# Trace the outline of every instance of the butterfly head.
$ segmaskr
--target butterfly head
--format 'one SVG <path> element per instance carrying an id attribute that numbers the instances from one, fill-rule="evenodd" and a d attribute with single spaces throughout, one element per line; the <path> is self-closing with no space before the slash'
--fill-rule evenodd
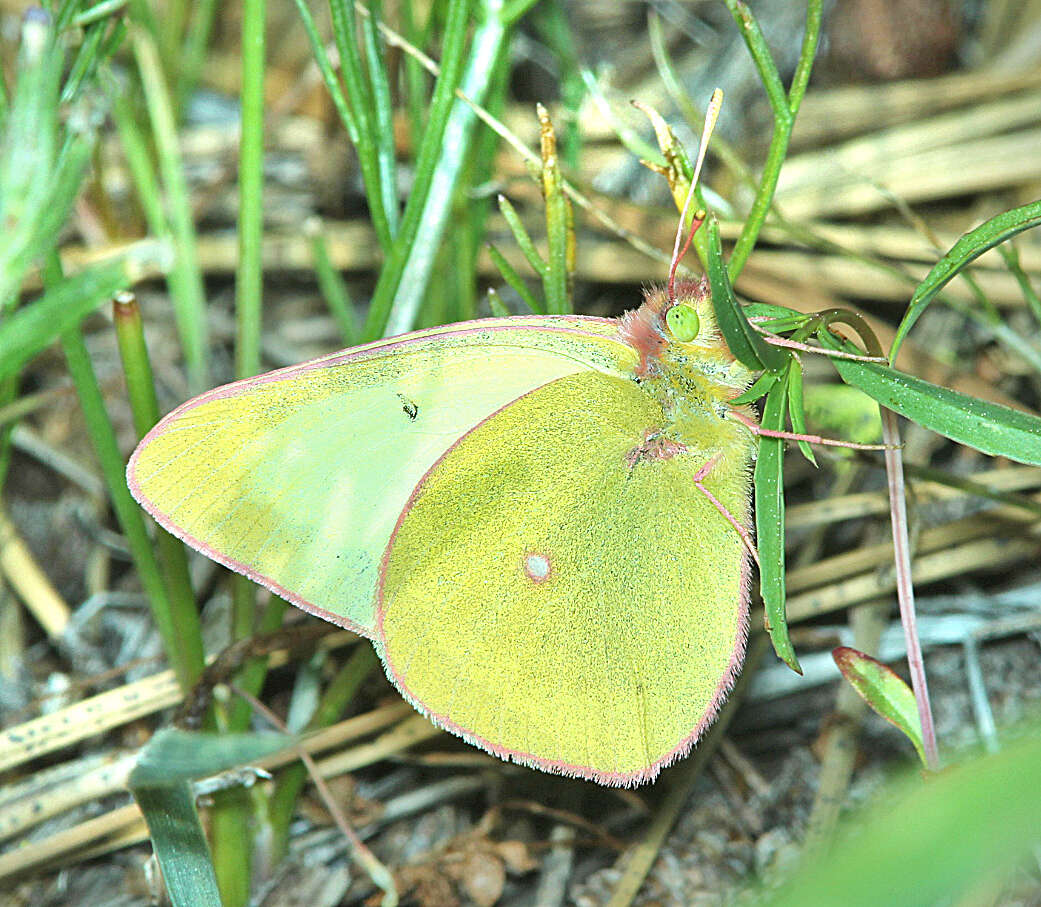
<path id="1" fill-rule="evenodd" d="M 677 380 L 686 387 L 700 387 L 700 395 L 724 398 L 732 397 L 735 390 L 747 387 L 752 375 L 731 353 L 718 328 L 708 283 L 703 277 L 700 281 L 677 283 L 673 299 L 666 288 L 655 288 L 647 291 L 644 302 L 638 309 L 625 313 L 621 319 L 620 334 L 639 356 L 633 371 L 636 378 L 651 385 L 672 386 Z"/>

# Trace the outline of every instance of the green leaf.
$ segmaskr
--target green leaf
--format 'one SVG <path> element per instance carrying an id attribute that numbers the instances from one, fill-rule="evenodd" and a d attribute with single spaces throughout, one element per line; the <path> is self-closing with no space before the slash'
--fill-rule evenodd
<path id="1" fill-rule="evenodd" d="M 777 655 L 797 673 L 802 673 L 788 633 L 786 614 L 783 475 L 783 448 L 781 439 L 759 436 L 759 450 L 754 473 L 756 531 L 756 539 L 760 562 L 760 585 L 765 611 L 766 626 Z M 762 426 L 768 430 L 783 431 L 788 391 L 788 375 L 786 374 L 769 389 L 762 418 Z"/>
<path id="2" fill-rule="evenodd" d="M 993 456 L 1003 456 L 1030 465 L 1041 465 L 1041 417 L 962 394 L 878 363 L 832 358 L 832 364 L 845 382 L 860 389 L 882 405 L 944 436 Z M 817 335 L 824 346 L 835 350 L 845 348 L 832 333 L 821 330 Z"/>
<path id="3" fill-rule="evenodd" d="M 972 261 L 988 250 L 1021 232 L 1041 224 L 1041 199 L 995 216 L 974 229 L 964 234 L 936 264 L 914 292 L 905 315 L 897 330 L 890 350 L 890 361 L 894 361 L 900 346 L 913 325 L 936 295 L 945 285 Z"/>
<path id="4" fill-rule="evenodd" d="M 132 791 L 145 819 L 170 900 L 174 907 L 221 907 L 221 900 L 207 842 L 200 822 L 191 785 L 188 781 L 178 781 L 159 787 L 149 787 Z"/>
<path id="5" fill-rule="evenodd" d="M 749 302 L 743 306 L 744 313 L 749 319 L 758 318 L 770 319 L 762 325 L 776 333 L 793 330 L 803 325 L 810 320 L 813 316 L 785 307 L 767 303 L 757 302 Z"/>
<path id="6" fill-rule="evenodd" d="M 778 376 L 770 372 L 764 372 L 748 389 L 730 400 L 731 405 L 737 406 L 747 404 L 755 401 L 767 394 L 774 385 L 779 380 Z"/>
<path id="7" fill-rule="evenodd" d="M 490 310 L 493 317 L 508 317 L 511 313 L 497 292 L 493 287 L 489 287 L 487 291 L 487 298 Z"/>
<path id="8" fill-rule="evenodd" d="M 161 786 L 172 781 L 194 780 L 221 772 L 256 760 L 289 747 L 296 740 L 293 736 L 275 732 L 263 733 L 216 734 L 186 731 L 174 728 L 164 728 L 155 734 L 143 750 L 129 778 L 131 788 Z"/>
<path id="9" fill-rule="evenodd" d="M 487 243 L 487 249 L 490 257 L 498 269 L 503 279 L 518 295 L 531 311 L 537 314 L 546 314 L 546 305 L 529 290 L 523 279 L 502 254 L 493 244 Z"/>
<path id="10" fill-rule="evenodd" d="M 549 267 L 538 251 L 515 208 L 505 195 L 499 194 L 498 199 L 499 209 L 511 230 L 518 246 L 534 271 L 542 277 L 546 274 Z"/>
<path id="11" fill-rule="evenodd" d="M 771 890 L 764 901 L 774 907 L 806 907 L 835 904 L 845 907 L 918 907 L 922 905 L 994 903 L 1002 886 L 990 887 L 987 882 L 1000 879 L 1029 853 L 1036 840 L 1041 799 L 1041 734 L 1036 724 L 1029 734 L 1009 744 L 1001 753 L 970 760 L 932 776 L 923 784 L 918 771 L 890 786 L 881 803 L 856 815 L 842 828 L 834 845 L 807 864 L 783 888 Z"/>
<path id="12" fill-rule="evenodd" d="M 804 435 L 808 433 L 805 421 L 805 413 L 803 395 L 803 375 L 801 362 L 793 355 L 789 371 L 790 378 L 789 383 L 788 408 L 793 432 Z M 811 447 L 807 441 L 797 441 L 799 448 L 803 455 L 816 468 L 817 463 Z"/>
<path id="13" fill-rule="evenodd" d="M 903 732 L 913 744 L 923 765 L 927 765 L 924 749 L 920 719 L 913 691 L 899 676 L 886 665 L 855 649 L 842 646 L 834 649 L 832 654 L 836 664 L 845 678 L 872 709 Z"/>
<path id="14" fill-rule="evenodd" d="M 766 369 L 779 375 L 787 365 L 789 354 L 769 344 L 752 327 L 734 295 L 723 259 L 718 220 L 711 214 L 707 222 L 708 240 L 708 274 L 712 290 L 712 301 L 719 327 L 733 355 L 748 368 L 755 370 Z"/>
<path id="15" fill-rule="evenodd" d="M 815 382 L 806 388 L 804 403 L 806 417 L 811 425 L 815 426 L 812 433 L 845 438 L 858 444 L 874 444 L 880 442 L 882 430 L 879 406 L 873 399 L 855 387 L 840 382 L 828 383 Z"/>

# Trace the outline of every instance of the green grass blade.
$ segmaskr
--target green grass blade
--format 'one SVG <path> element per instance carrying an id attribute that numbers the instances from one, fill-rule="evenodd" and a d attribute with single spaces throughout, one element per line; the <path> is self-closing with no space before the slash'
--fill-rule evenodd
<path id="1" fill-rule="evenodd" d="M 341 85 L 326 51 L 324 43 L 319 35 L 315 21 L 306 0 L 294 0 L 308 36 L 314 58 L 327 89 L 351 142 L 357 146 L 360 139 L 358 124 L 348 104 Z M 386 238 L 381 236 L 381 242 L 385 238 L 389 241 L 389 232 Z M 379 227 L 374 220 L 374 229 Z"/>
<path id="2" fill-rule="evenodd" d="M 209 850 L 196 806 L 192 785 L 184 781 L 166 783 L 160 786 L 130 787 L 145 820 L 172 907 L 223 907 Z"/>
<path id="3" fill-rule="evenodd" d="M 50 242 L 41 237 L 40 223 L 48 209 L 53 187 L 53 170 L 58 142 L 58 95 L 63 59 L 49 18 L 43 10 L 35 8 L 27 12 L 22 28 L 22 38 L 17 59 L 17 78 L 0 145 L 0 222 L 5 226 L 0 233 L 0 305 L 7 306 L 15 299 L 31 260 L 49 251 Z"/>
<path id="4" fill-rule="evenodd" d="M 191 96 L 197 85 L 202 67 L 205 61 L 218 5 L 218 0 L 196 0 L 192 5 L 191 17 L 184 40 L 176 86 L 176 101 L 178 110 L 183 110 L 186 102 Z"/>
<path id="5" fill-rule="evenodd" d="M 1041 325 L 1041 299 L 1034 288 L 1030 278 L 1025 272 L 1020 263 L 1019 254 L 1014 244 L 1009 243 L 1000 245 L 999 251 L 1003 258 L 1009 271 L 1013 275 L 1020 287 L 1028 307 L 1039 325 Z"/>
<path id="6" fill-rule="evenodd" d="M 999 214 L 963 235 L 937 263 L 914 291 L 906 313 L 898 328 L 890 350 L 890 362 L 895 361 L 899 348 L 916 321 L 942 288 L 966 266 L 986 251 L 1021 232 L 1041 224 L 1041 199 Z"/>
<path id="7" fill-rule="evenodd" d="M 0 323 L 0 379 L 16 374 L 28 361 L 52 343 L 65 331 L 76 326 L 87 314 L 108 301 L 130 282 L 127 259 L 123 259 L 110 264 L 91 268 L 57 284 L 48 290 L 37 300 L 24 306 Z"/>
<path id="8" fill-rule="evenodd" d="M 754 402 L 767 394 L 774 385 L 779 380 L 778 376 L 770 372 L 763 372 L 755 382 L 744 392 L 730 400 L 731 405 L 738 406 Z"/>
<path id="9" fill-rule="evenodd" d="M 544 277 L 548 268 L 546 261 L 542 258 L 513 205 L 505 195 L 498 194 L 498 206 L 511 231 L 518 246 L 531 267 L 540 277 Z"/>
<path id="10" fill-rule="evenodd" d="M 765 611 L 766 626 L 776 653 L 792 669 L 801 674 L 801 669 L 788 633 L 786 615 L 783 470 L 783 443 L 781 439 L 759 436 L 759 449 L 754 472 L 756 530 L 756 540 L 760 561 L 760 585 Z M 786 374 L 771 387 L 766 399 L 761 423 L 764 428 L 775 431 L 784 431 L 789 379 Z"/>
<path id="11" fill-rule="evenodd" d="M 94 72 L 99 61 L 99 49 L 107 32 L 107 23 L 100 23 L 86 29 L 83 39 L 61 93 L 61 103 L 68 103 L 76 96 L 79 90 L 85 82 Z"/>
<path id="12" fill-rule="evenodd" d="M 756 195 L 730 258 L 728 269 L 731 280 L 735 282 L 754 248 L 772 202 L 782 166 L 786 156 L 793 125 L 809 79 L 817 48 L 822 18 L 822 0 L 808 0 L 804 38 L 790 94 L 786 94 L 768 45 L 748 5 L 740 0 L 724 0 L 741 32 L 767 94 L 774 115 L 774 129 Z"/>
<path id="13" fill-rule="evenodd" d="M 361 26 L 368 67 L 368 79 L 372 90 L 374 140 L 383 210 L 387 219 L 391 236 L 396 235 L 399 224 L 397 192 L 397 172 L 391 96 L 386 64 L 377 32 L 377 24 L 380 13 L 378 2 L 373 2 L 370 8 L 370 15 L 363 17 Z"/>
<path id="14" fill-rule="evenodd" d="M 712 289 L 712 301 L 719 327 L 733 355 L 746 366 L 754 370 L 767 369 L 779 376 L 787 366 L 789 355 L 783 351 L 768 344 L 749 322 L 735 296 L 723 261 L 719 225 L 714 215 L 710 215 L 706 225 L 708 240 L 708 275 Z"/>
<path id="15" fill-rule="evenodd" d="M 511 313 L 503 301 L 498 293 L 493 287 L 489 287 L 487 291 L 487 299 L 490 310 L 493 317 L 509 317 Z"/>
<path id="16" fill-rule="evenodd" d="M 82 336 L 75 327 L 62 334 L 62 342 L 69 370 L 75 384 L 92 442 L 102 469 L 115 513 L 125 536 L 141 583 L 149 600 L 167 657 L 183 691 L 188 691 L 199 677 L 204 664 L 199 617 L 194 607 L 175 607 L 171 600 L 140 510 L 130 494 L 125 481 L 125 467 Z"/>
<path id="17" fill-rule="evenodd" d="M 320 220 L 312 217 L 305 225 L 305 230 L 310 236 L 316 278 L 318 282 L 320 292 L 339 328 L 344 344 L 349 347 L 357 344 L 360 331 L 360 325 L 346 283 L 331 261 Z"/>
<path id="18" fill-rule="evenodd" d="M 358 46 L 355 7 L 351 0 L 329 0 L 334 37 L 340 60 L 340 71 L 346 91 L 346 100 L 357 126 L 355 136 L 351 137 L 355 145 L 372 221 L 382 248 L 386 251 L 392 246 L 394 235 L 384 201 L 388 193 L 394 195 L 394 187 L 387 187 L 382 183 L 378 131 L 372 88 L 363 68 Z"/>
<path id="19" fill-rule="evenodd" d="M 414 324 L 427 288 L 435 256 L 446 228 L 457 181 L 468 156 L 476 121 L 474 110 L 454 96 L 459 73 L 463 68 L 467 3 L 453 0 L 449 5 L 441 74 L 436 83 L 429 122 L 416 163 L 417 179 L 407 205 L 394 251 L 380 276 L 370 310 L 365 333 L 399 333 L 409 330 Z M 483 22 L 477 27 L 459 88 L 469 98 L 481 104 L 488 89 L 490 78 L 506 45 L 506 28 L 490 8 Z"/>
<path id="20" fill-rule="evenodd" d="M 801 363 L 796 356 L 792 356 L 789 373 L 789 385 L 788 408 L 793 432 L 799 434 L 808 434 L 805 421 L 805 413 L 803 391 L 803 372 Z M 808 441 L 798 441 L 798 446 L 803 455 L 812 465 L 817 466 L 816 460 Z"/>
<path id="21" fill-rule="evenodd" d="M 533 312 L 537 314 L 546 314 L 546 306 L 529 289 L 518 273 L 495 246 L 488 244 L 489 255 L 507 284 L 516 292 L 529 308 Z"/>
<path id="22" fill-rule="evenodd" d="M 157 148 L 160 172 L 167 198 L 171 232 L 176 248 L 176 259 L 171 279 L 174 291 L 172 302 L 191 387 L 195 392 L 208 388 L 208 338 L 205 290 L 197 253 L 196 236 L 190 197 L 179 146 L 174 108 L 166 83 L 155 42 L 145 30 L 138 28 L 132 32 L 133 51 L 140 73 Z"/>
<path id="23" fill-rule="evenodd" d="M 848 907 L 918 907 L 922 905 L 994 903 L 1002 886 L 980 888 L 988 880 L 999 880 L 1029 854 L 1037 839 L 1041 783 L 1041 731 L 1036 724 L 999 753 L 969 760 L 932 777 L 924 785 L 917 770 L 893 785 L 873 809 L 850 817 L 831 849 L 803 867 L 784 887 L 770 890 L 764 901 L 774 907 L 811 907 L 838 904 Z"/>
<path id="24" fill-rule="evenodd" d="M 564 195 L 555 138 L 548 114 L 539 104 L 539 115 L 542 137 L 542 156 L 543 162 L 541 178 L 545 209 L 548 254 L 543 283 L 548 313 L 563 314 L 571 311 L 571 278 L 569 266 L 569 248 L 574 247 L 569 232 L 571 221 L 568 198 Z"/>
<path id="25" fill-rule="evenodd" d="M 240 378 L 251 377 L 261 371 L 261 356 L 260 351 L 263 285 L 262 242 L 263 235 L 264 147 L 264 92 L 266 0 L 244 0 L 242 7 L 242 78 L 239 165 L 238 219 L 237 226 L 239 259 L 236 271 L 235 311 L 236 315 L 236 375 Z"/>
<path id="26" fill-rule="evenodd" d="M 176 907 L 221 907 L 222 903 L 209 851 L 195 804 L 195 795 L 191 781 L 261 759 L 292 745 L 294 738 L 288 735 L 269 733 L 218 735 L 194 733 L 172 728 L 164 728 L 157 732 L 145 747 L 128 779 L 128 786 L 142 810 L 172 903 Z"/>

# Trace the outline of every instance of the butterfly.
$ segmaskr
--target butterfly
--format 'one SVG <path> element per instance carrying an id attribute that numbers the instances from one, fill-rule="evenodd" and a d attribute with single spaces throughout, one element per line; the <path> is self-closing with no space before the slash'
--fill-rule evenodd
<path id="1" fill-rule="evenodd" d="M 751 385 L 754 374 L 731 354 L 717 327 L 708 283 L 676 282 L 680 230 L 668 282 L 618 319 L 551 314 L 483 319 L 388 338 L 210 391 L 173 410 L 142 440 L 127 466 L 130 491 L 163 527 L 212 559 L 251 578 L 302 609 L 371 639 L 392 684 L 431 721 L 503 759 L 616 787 L 644 783 L 689 751 L 713 719 L 739 672 L 748 634 L 750 486 L 757 427 L 752 411 L 731 401 Z M 688 203 L 721 98 L 713 97 Z"/>
<path id="2" fill-rule="evenodd" d="M 394 686 L 433 722 L 500 757 L 554 772 L 621 786 L 645 782 L 692 747 L 714 716 L 739 670 L 747 633 L 749 550 L 738 529 L 749 521 L 750 468 L 756 437 L 729 401 L 749 385 L 753 374 L 732 357 L 716 328 L 707 284 L 682 284 L 648 293 L 641 307 L 616 319 L 564 315 L 484 319 L 393 337 L 212 390 L 170 412 L 142 441 L 128 464 L 129 489 L 163 527 L 206 555 L 261 584 L 303 609 L 371 639 Z"/>

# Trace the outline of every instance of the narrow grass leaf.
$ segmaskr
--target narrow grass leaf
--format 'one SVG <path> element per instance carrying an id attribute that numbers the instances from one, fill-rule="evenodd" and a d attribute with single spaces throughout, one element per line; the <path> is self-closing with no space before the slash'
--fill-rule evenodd
<path id="1" fill-rule="evenodd" d="M 767 394 L 774 385 L 779 380 L 778 376 L 771 372 L 763 372 L 759 377 L 746 391 L 730 400 L 731 405 L 743 405 L 754 402 Z"/>
<path id="2" fill-rule="evenodd" d="M 490 311 L 493 317 L 507 317 L 511 314 L 509 310 L 498 293 L 493 287 L 489 287 L 487 291 L 487 299 Z"/>
<path id="3" fill-rule="evenodd" d="M 522 278 L 497 248 L 490 244 L 487 246 L 489 255 L 506 283 L 516 292 L 533 313 L 540 314 L 546 314 L 546 305 L 534 295 L 529 289 Z"/>
<path id="4" fill-rule="evenodd" d="M 718 220 L 711 214 L 707 224 L 708 248 L 708 274 L 712 290 L 712 298 L 718 324 L 731 351 L 740 362 L 754 370 L 766 369 L 779 375 L 786 368 L 789 357 L 787 353 L 768 344 L 749 322 L 734 294 L 723 260 Z"/>
<path id="5" fill-rule="evenodd" d="M 158 786 L 131 790 L 144 817 L 171 904 L 175 907 L 221 907 L 222 903 L 208 846 L 199 817 L 191 784 L 185 780 Z"/>
<path id="6" fill-rule="evenodd" d="M 210 854 L 196 808 L 191 781 L 254 761 L 293 744 L 294 737 L 278 733 L 213 735 L 188 732 L 174 728 L 164 728 L 157 732 L 144 748 L 128 779 L 128 787 L 142 810 L 172 903 L 177 907 L 220 907 L 221 900 Z"/>
<path id="7" fill-rule="evenodd" d="M 797 357 L 792 356 L 789 372 L 789 385 L 788 408 L 793 432 L 800 434 L 808 434 L 806 426 L 803 393 L 803 372 L 801 364 Z M 811 447 L 807 441 L 797 441 L 799 448 L 805 458 L 816 467 L 817 463 Z"/>
<path id="8" fill-rule="evenodd" d="M 505 30 L 497 15 L 490 13 L 474 32 L 468 60 L 465 52 L 470 10 L 466 0 L 449 0 L 446 9 L 440 73 L 434 86 L 428 121 L 415 162 L 415 180 L 403 213 L 400 226 L 373 293 L 365 333 L 369 337 L 406 332 L 414 326 L 429 284 L 432 267 L 447 224 L 456 185 L 469 153 L 476 117 L 471 108 L 454 97 L 457 88 L 479 105 L 484 99 L 490 75 L 504 46 Z"/>
<path id="9" fill-rule="evenodd" d="M 0 380 L 15 373 L 32 358 L 56 340 L 62 333 L 78 324 L 89 312 L 111 299 L 114 294 L 125 287 L 130 280 L 125 259 L 103 266 L 93 267 L 62 282 L 46 292 L 37 300 L 21 308 L 0 324 Z"/>
<path id="10" fill-rule="evenodd" d="M 890 787 L 878 805 L 851 818 L 827 853 L 803 867 L 787 885 L 770 891 L 767 901 L 773 907 L 806 907 L 810 905 L 841 904 L 845 907 L 918 907 L 925 904 L 969 904 L 987 902 L 982 891 L 1001 892 L 1003 887 L 983 888 L 987 880 L 998 880 L 1029 854 L 1037 839 L 1041 761 L 1041 729 L 1036 725 L 1019 739 L 1008 744 L 1002 752 L 967 761 L 930 778 L 924 785 L 918 771 Z"/>
<path id="11" fill-rule="evenodd" d="M 330 257 L 321 225 L 316 219 L 305 224 L 305 231 L 309 233 L 316 277 L 321 294 L 340 330 L 341 336 L 346 346 L 352 346 L 357 343 L 360 332 L 360 325 L 347 286 L 340 273 L 334 266 Z"/>
<path id="12" fill-rule="evenodd" d="M 497 199 L 500 211 L 507 223 L 521 251 L 534 271 L 542 277 L 547 273 L 548 267 L 546 261 L 542 258 L 513 205 L 505 195 L 500 194 Z"/>
<path id="13" fill-rule="evenodd" d="M 898 328 L 890 350 L 890 361 L 894 361 L 901 344 L 912 327 L 925 309 L 945 285 L 972 261 L 988 250 L 1021 232 L 1041 224 L 1041 199 L 1002 213 L 992 218 L 960 237 L 946 254 L 940 259 L 914 291 L 906 313 Z"/>
<path id="14" fill-rule="evenodd" d="M 756 539 L 760 562 L 760 585 L 765 611 L 766 627 L 777 655 L 796 672 L 802 673 L 788 633 L 786 616 L 783 472 L 783 448 L 781 439 L 760 436 L 758 455 L 754 472 Z M 761 422 L 764 428 L 783 432 L 789 382 L 787 374 L 774 383 L 767 395 Z"/>
<path id="15" fill-rule="evenodd" d="M 368 68 L 368 77 L 372 92 L 374 137 L 376 148 L 379 177 L 379 188 L 382 198 L 382 204 L 392 237 L 397 233 L 399 219 L 397 192 L 397 175 L 393 121 L 393 113 L 388 76 L 381 43 L 377 35 L 377 24 L 380 14 L 379 3 L 371 3 L 370 15 L 362 17 L 361 26 Z"/>
<path id="16" fill-rule="evenodd" d="M 569 224 L 570 220 L 569 203 L 562 189 L 562 181 L 557 154 L 556 139 L 547 111 L 540 104 L 538 108 L 541 136 L 542 184 L 547 232 L 548 258 L 543 283 L 548 312 L 560 314 L 571 311 L 569 259 Z"/>

